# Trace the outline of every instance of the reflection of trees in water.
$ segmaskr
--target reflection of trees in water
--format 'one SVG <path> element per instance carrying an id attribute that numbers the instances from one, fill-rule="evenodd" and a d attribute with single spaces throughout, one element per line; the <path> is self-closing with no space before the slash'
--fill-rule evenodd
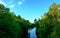
<path id="1" fill-rule="evenodd" d="M 28 33 L 27 38 L 30 38 L 30 33 Z"/>

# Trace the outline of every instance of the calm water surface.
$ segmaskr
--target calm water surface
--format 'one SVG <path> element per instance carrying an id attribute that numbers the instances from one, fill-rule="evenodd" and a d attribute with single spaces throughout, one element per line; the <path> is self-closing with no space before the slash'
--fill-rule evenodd
<path id="1" fill-rule="evenodd" d="M 36 27 L 31 30 L 28 30 L 29 36 L 28 34 L 29 38 L 37 38 L 36 33 Z"/>

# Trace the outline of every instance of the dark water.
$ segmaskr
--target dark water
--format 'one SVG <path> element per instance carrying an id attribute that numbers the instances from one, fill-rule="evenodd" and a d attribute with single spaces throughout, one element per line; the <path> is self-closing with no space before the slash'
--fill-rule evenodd
<path id="1" fill-rule="evenodd" d="M 36 27 L 31 30 L 28 30 L 28 34 L 29 32 L 28 37 L 31 38 L 37 38 L 36 33 Z"/>

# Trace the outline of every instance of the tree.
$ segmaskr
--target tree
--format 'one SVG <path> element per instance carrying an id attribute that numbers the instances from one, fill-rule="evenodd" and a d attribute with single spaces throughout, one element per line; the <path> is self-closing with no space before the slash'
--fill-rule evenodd
<path id="1" fill-rule="evenodd" d="M 8 10 L 6 11 L 4 10 L 6 10 L 4 6 L 1 4 L 0 7 L 1 8 L 3 9 L 0 9 L 0 38 L 18 38 L 19 30 L 20 32 L 19 24 L 15 19 L 15 17 L 11 15 L 11 12 L 10 14 Z M 7 11 L 8 11 L 8 12 L 7 13 Z"/>
<path id="2" fill-rule="evenodd" d="M 60 27 L 60 21 L 59 23 L 60 19 L 59 21 L 60 17 L 60 12 L 58 8 L 58 5 L 55 3 L 53 3 L 50 7 L 48 11 L 42 18 L 37 21 L 37 26 L 38 24 L 37 29 L 38 30 L 36 30 L 38 38 L 56 38 L 54 37 L 59 38 L 60 38 L 60 32 L 59 34 L 60 30 L 59 31 Z"/>

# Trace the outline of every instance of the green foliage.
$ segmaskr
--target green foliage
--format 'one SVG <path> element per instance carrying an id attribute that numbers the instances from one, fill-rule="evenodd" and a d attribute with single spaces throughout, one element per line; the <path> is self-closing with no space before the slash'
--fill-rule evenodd
<path id="1" fill-rule="evenodd" d="M 37 30 L 36 29 L 37 37 L 40 38 L 60 38 L 60 29 L 59 31 L 60 27 L 60 9 L 57 9 L 60 8 L 60 6 L 59 8 L 57 4 L 53 3 L 50 7 L 48 12 L 40 19 L 36 22 L 37 26 L 36 24 Z"/>
<path id="2" fill-rule="evenodd" d="M 28 33 L 29 23 L 30 22 L 24 19 L 19 16 L 14 15 L 14 14 L 9 12 L 9 8 L 4 7 L 4 5 L 0 4 L 0 38 L 26 38 L 26 37 Z"/>
<path id="3" fill-rule="evenodd" d="M 13 16 L 12 17 L 10 13 L 3 13 L 3 11 L 0 15 L 0 33 L 2 32 L 2 36 L 0 35 L 2 37 L 0 38 L 4 37 L 3 38 L 5 37 L 8 38 L 17 38 L 17 37 L 19 33 L 19 29 L 20 31 L 18 23 L 16 22 Z"/>
<path id="4" fill-rule="evenodd" d="M 31 29 L 35 27 L 38 28 L 36 30 L 37 38 L 60 38 L 60 5 L 53 3 L 50 7 L 47 13 L 45 13 L 43 17 L 41 19 L 37 20 L 35 18 L 34 23 L 30 23 L 29 20 L 27 20 L 23 19 L 20 15 L 17 16 L 11 12 L 10 11 L 8 7 L 7 9 L 4 5 L 0 4 L 0 38 L 27 38 L 28 33 L 28 29 Z"/>
<path id="5" fill-rule="evenodd" d="M 28 34 L 29 24 L 30 23 L 26 20 L 22 19 L 19 21 L 19 25 L 21 29 L 21 36 L 19 37 L 23 38 L 26 38 Z"/>

